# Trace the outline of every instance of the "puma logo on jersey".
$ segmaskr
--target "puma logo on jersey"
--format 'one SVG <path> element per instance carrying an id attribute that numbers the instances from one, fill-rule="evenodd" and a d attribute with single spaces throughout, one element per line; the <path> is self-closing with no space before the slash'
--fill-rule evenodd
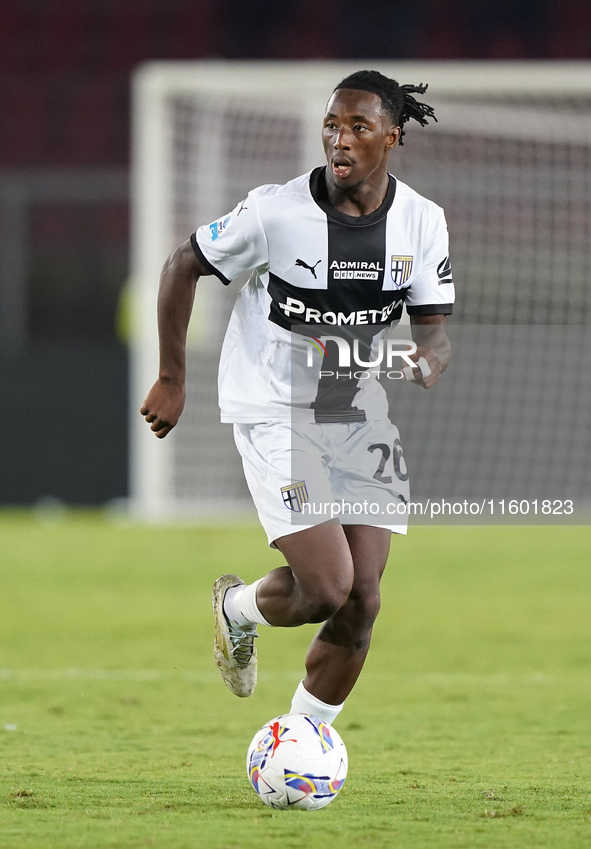
<path id="1" fill-rule="evenodd" d="M 312 274 L 315 279 L 318 279 L 315 270 L 316 266 L 322 261 L 320 260 L 317 261 L 314 266 L 310 266 L 304 261 L 300 259 L 296 259 L 295 265 L 308 269 Z"/>
<path id="2" fill-rule="evenodd" d="M 439 281 L 437 282 L 441 285 L 452 282 L 452 270 L 450 256 L 446 256 L 438 266 L 437 271 Z"/>
<path id="3" fill-rule="evenodd" d="M 246 199 L 242 201 L 239 209 L 237 213 L 237 216 L 239 216 L 243 210 L 247 209 L 249 208 L 245 206 L 246 200 Z"/>

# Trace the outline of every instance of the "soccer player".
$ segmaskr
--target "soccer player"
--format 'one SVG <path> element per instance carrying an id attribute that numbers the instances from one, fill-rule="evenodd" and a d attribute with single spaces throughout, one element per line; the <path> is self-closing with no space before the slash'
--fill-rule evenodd
<path id="1" fill-rule="evenodd" d="M 412 118 L 424 126 L 434 110 L 414 97 L 427 87 L 399 84 L 376 71 L 358 71 L 337 85 L 326 107 L 322 135 L 327 164 L 285 184 L 256 187 L 228 216 L 201 228 L 170 255 L 162 270 L 158 305 L 160 372 L 140 411 L 157 437 L 164 438 L 177 423 L 185 401 L 185 339 L 198 277 L 215 274 L 224 285 L 247 270 L 253 274 L 237 296 L 221 355 L 219 388 L 222 421 L 232 422 L 248 485 L 270 544 L 279 549 L 287 562 L 249 586 L 235 575 L 224 575 L 214 583 L 215 657 L 225 683 L 237 696 L 250 696 L 256 684 L 256 638 L 258 625 L 290 627 L 323 622 L 306 656 L 306 675 L 295 692 L 290 711 L 313 714 L 332 724 L 362 670 L 380 603 L 379 584 L 387 560 L 392 532 L 406 533 L 406 517 L 389 506 L 408 502 L 408 480 L 397 428 L 388 420 L 386 396 L 372 369 L 354 370 L 356 363 L 373 364 L 390 326 L 399 320 L 405 302 L 415 345 L 399 374 L 428 390 L 438 382 L 451 357 L 445 326 L 454 298 L 444 212 L 387 172 L 389 153 L 402 142 L 405 123 Z M 312 513 L 310 505 L 343 504 L 341 517 Z M 359 514 L 353 507 L 376 503 L 380 515 Z M 307 367 L 316 356 L 321 357 L 320 370 Z"/>

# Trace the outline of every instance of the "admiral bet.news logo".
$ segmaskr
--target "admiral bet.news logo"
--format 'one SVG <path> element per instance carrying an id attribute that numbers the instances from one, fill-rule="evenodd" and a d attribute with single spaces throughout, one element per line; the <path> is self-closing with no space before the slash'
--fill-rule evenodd
<path id="1" fill-rule="evenodd" d="M 384 375 L 390 379 L 404 379 L 405 375 L 400 369 L 404 365 L 413 369 L 418 365 L 410 357 L 417 352 L 417 346 L 414 341 L 402 339 L 390 339 L 377 341 L 377 347 L 372 360 L 363 359 L 360 350 L 360 342 L 357 338 L 351 341 L 338 336 L 322 336 L 320 337 L 304 337 L 308 345 L 306 352 L 306 364 L 309 369 L 319 365 L 316 353 L 320 355 L 320 363 L 332 366 L 338 370 L 320 370 L 320 377 L 345 377 L 358 379 Z M 350 369 L 353 365 L 363 370 L 341 374 L 340 369 Z M 328 347 L 332 342 L 337 346 L 338 362 L 335 361 L 334 348 L 329 351 Z M 378 369 L 371 372 L 366 369 Z M 396 362 L 398 370 L 393 367 Z"/>

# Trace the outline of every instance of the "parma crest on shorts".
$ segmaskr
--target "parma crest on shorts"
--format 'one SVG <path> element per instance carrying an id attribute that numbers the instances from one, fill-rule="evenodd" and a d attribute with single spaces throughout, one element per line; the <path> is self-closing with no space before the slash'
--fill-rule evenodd
<path id="1" fill-rule="evenodd" d="M 281 488 L 281 492 L 285 506 L 294 512 L 301 512 L 304 504 L 308 503 L 309 499 L 307 487 L 304 481 L 290 484 Z"/>
<path id="2" fill-rule="evenodd" d="M 391 274 L 394 284 L 398 287 L 407 282 L 411 274 L 413 262 L 413 256 L 391 255 Z"/>

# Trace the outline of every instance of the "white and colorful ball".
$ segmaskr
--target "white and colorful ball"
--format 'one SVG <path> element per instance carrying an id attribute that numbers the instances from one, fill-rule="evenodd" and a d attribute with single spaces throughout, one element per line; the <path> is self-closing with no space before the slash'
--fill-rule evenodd
<path id="1" fill-rule="evenodd" d="M 247 753 L 247 774 L 253 788 L 261 800 L 270 807 L 286 809 L 291 807 L 305 809 L 318 809 L 326 806 L 334 799 L 344 783 L 347 773 L 348 759 L 344 742 L 334 728 L 316 717 L 304 714 L 286 714 L 269 721 L 255 734 Z"/>

